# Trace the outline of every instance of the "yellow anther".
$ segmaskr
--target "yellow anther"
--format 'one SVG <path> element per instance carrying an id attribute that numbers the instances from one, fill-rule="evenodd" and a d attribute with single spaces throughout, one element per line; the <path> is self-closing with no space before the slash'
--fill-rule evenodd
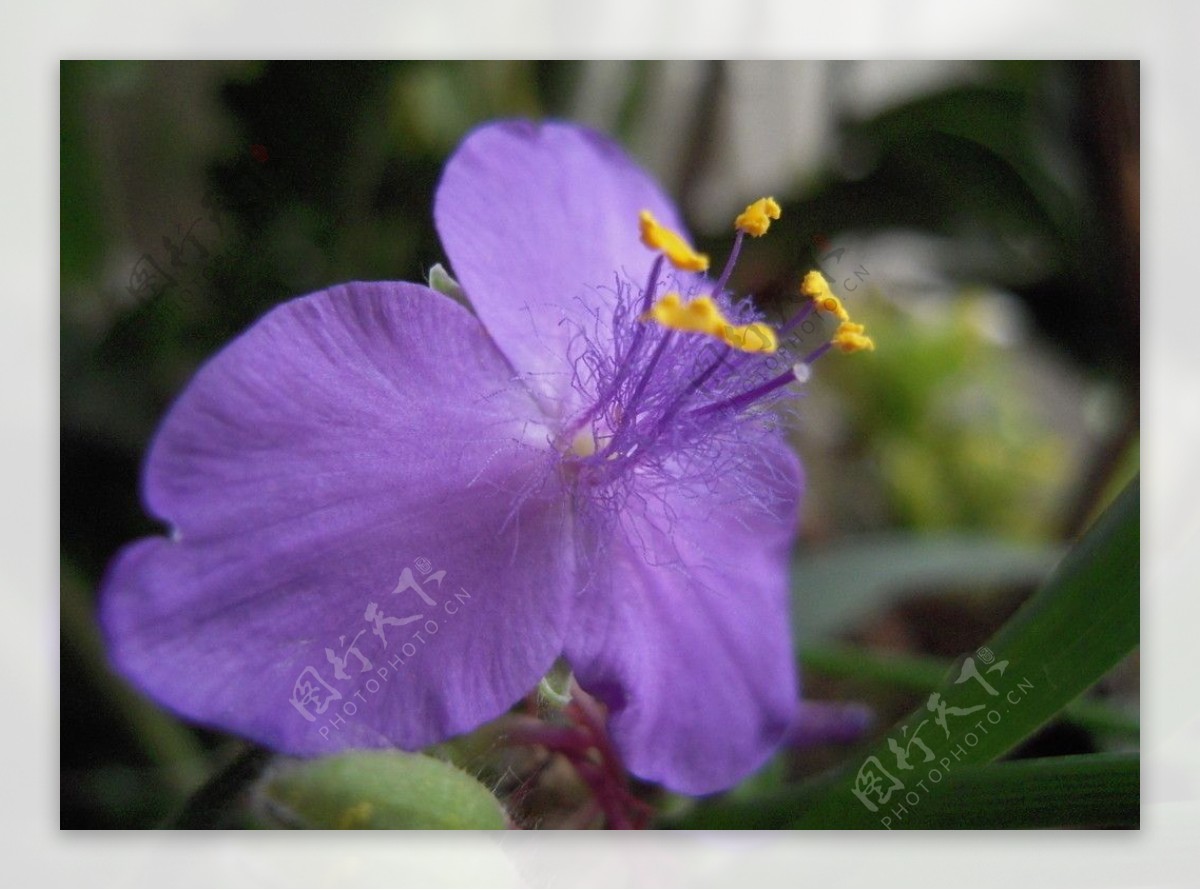
<path id="1" fill-rule="evenodd" d="M 845 353 L 851 353 L 861 351 L 873 351 L 875 347 L 873 340 L 864 334 L 865 329 L 863 325 L 843 320 L 831 341 L 833 345 Z"/>
<path id="2" fill-rule="evenodd" d="M 768 231 L 771 220 L 779 220 L 781 213 L 781 209 L 777 202 L 771 197 L 764 197 L 748 205 L 745 209 L 734 221 L 734 228 L 754 237 L 760 237 Z"/>
<path id="3" fill-rule="evenodd" d="M 719 309 L 710 297 L 701 297 L 685 304 L 678 293 L 671 292 L 661 298 L 642 316 L 642 320 L 652 320 L 665 327 L 677 330 L 702 333 L 710 333 L 719 328 L 723 320 Z"/>
<path id="4" fill-rule="evenodd" d="M 819 272 L 814 270 L 807 273 L 801 284 L 801 290 L 802 294 L 812 299 L 817 308 L 833 315 L 843 322 L 849 322 L 849 316 L 841 302 L 833 293 L 823 275 Z"/>
<path id="5" fill-rule="evenodd" d="M 850 321 L 849 315 L 839 299 L 833 293 L 823 275 L 816 270 L 808 272 L 801 285 L 802 294 L 812 299 L 817 309 L 829 313 L 838 319 L 840 323 L 830 343 L 845 353 L 874 350 L 875 346 L 873 340 L 865 334 L 865 326 Z"/>
<path id="6" fill-rule="evenodd" d="M 710 296 L 701 296 L 685 304 L 679 294 L 672 292 L 661 298 L 641 317 L 641 321 L 653 321 L 668 329 L 708 335 L 739 351 L 754 353 L 774 353 L 778 347 L 776 334 L 768 325 L 758 322 L 745 325 L 735 325 L 726 318 L 719 307 Z"/>
<path id="7" fill-rule="evenodd" d="M 774 353 L 778 347 L 777 339 L 774 329 L 763 323 L 752 323 L 748 325 L 728 327 L 723 332 L 720 339 L 728 345 L 740 351 L 751 353 Z"/>
<path id="8" fill-rule="evenodd" d="M 676 268 L 684 271 L 703 272 L 709 268 L 709 256 L 696 252 L 681 235 L 659 224 L 649 210 L 642 210 L 639 216 L 641 242 L 650 249 L 661 251 Z"/>

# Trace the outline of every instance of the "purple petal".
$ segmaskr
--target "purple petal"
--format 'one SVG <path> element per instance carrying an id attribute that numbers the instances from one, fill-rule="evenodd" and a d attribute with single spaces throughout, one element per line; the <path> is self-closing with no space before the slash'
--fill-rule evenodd
<path id="1" fill-rule="evenodd" d="M 149 509 L 175 526 L 172 538 L 143 540 L 128 547 L 111 568 L 102 589 L 102 618 L 116 666 L 149 694 L 192 720 L 230 730 L 283 751 L 305 755 L 350 746 L 422 746 L 471 728 L 501 713 L 537 683 L 561 650 L 574 571 L 562 513 L 565 503 L 537 408 L 477 320 L 445 297 L 408 284 L 351 284 L 287 303 L 269 314 L 204 367 L 172 408 L 153 446 L 144 479 Z"/>
<path id="2" fill-rule="evenodd" d="M 726 788 L 760 767 L 777 747 L 790 724 L 796 707 L 797 683 L 789 631 L 787 566 L 801 485 L 798 461 L 781 444 L 766 442 L 740 470 L 729 470 L 707 486 L 663 484 L 645 488 L 629 501 L 610 552 L 611 574 L 603 580 L 610 587 L 582 597 L 565 651 L 581 686 L 609 705 L 611 733 L 633 774 L 685 793 L 704 794 Z"/>
<path id="3" fill-rule="evenodd" d="M 437 227 L 454 272 L 492 336 L 517 369 L 530 375 L 547 393 L 569 394 L 571 368 L 567 360 L 573 337 L 607 327 L 617 275 L 644 288 L 655 255 L 638 240 L 638 213 L 649 208 L 663 224 L 682 230 L 676 211 L 653 180 L 613 142 L 591 131 L 562 123 L 509 122 L 482 127 L 471 134 L 448 162 L 437 192 L 434 211 Z"/>

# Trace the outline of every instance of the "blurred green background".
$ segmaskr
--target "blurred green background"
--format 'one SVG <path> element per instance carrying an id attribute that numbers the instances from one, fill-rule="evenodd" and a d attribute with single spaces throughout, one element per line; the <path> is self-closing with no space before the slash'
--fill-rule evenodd
<path id="1" fill-rule="evenodd" d="M 1139 334 L 1139 70 L 1136 62 L 476 62 L 304 63 L 123 61 L 61 63 L 61 750 L 63 827 L 141 827 L 160 824 L 226 755 L 232 740 L 183 727 L 108 673 L 93 618 L 95 588 L 109 559 L 125 541 L 158 531 L 137 502 L 139 465 L 156 423 L 201 361 L 280 301 L 351 279 L 420 280 L 443 257 L 431 219 L 433 191 L 444 160 L 471 126 L 500 116 L 561 117 L 592 125 L 618 138 L 679 199 L 700 247 L 721 258 L 729 247 L 729 221 L 749 200 L 772 193 L 785 211 L 769 237 L 748 246 L 732 285 L 780 315 L 795 303 L 799 278 L 820 267 L 879 344 L 876 353 L 823 360 L 796 413 L 795 442 L 809 472 L 802 541 L 796 557 L 796 623 L 810 696 L 865 700 L 878 710 L 881 729 L 919 698 L 921 670 L 974 648 L 1015 609 L 1064 548 L 1137 469 Z M 1131 660 L 1093 694 L 1106 710 L 1052 725 L 1031 743 L 1036 754 L 1123 750 L 1136 744 L 1137 664 Z M 759 782 L 815 772 L 843 755 L 831 747 L 775 765 Z"/>

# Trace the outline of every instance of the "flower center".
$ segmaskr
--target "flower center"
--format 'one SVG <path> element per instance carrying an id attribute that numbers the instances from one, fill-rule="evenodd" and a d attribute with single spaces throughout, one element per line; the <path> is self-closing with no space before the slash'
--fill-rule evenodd
<path id="1" fill-rule="evenodd" d="M 576 432 L 570 445 L 569 452 L 578 457 L 585 458 L 590 457 L 596 453 L 597 449 L 597 444 L 595 435 L 593 430 L 589 427 L 585 427 L 580 429 Z"/>
<path id="2" fill-rule="evenodd" d="M 644 289 L 627 282 L 619 284 L 610 333 L 588 344 L 576 364 L 576 383 L 590 407 L 570 422 L 562 435 L 560 450 L 582 478 L 602 482 L 635 466 L 651 466 L 734 434 L 742 427 L 770 422 L 765 406 L 779 398 L 790 385 L 808 381 L 812 364 L 833 346 L 846 353 L 874 349 L 862 325 L 854 323 L 819 271 L 808 272 L 799 287 L 805 302 L 790 320 L 777 328 L 767 323 L 749 300 L 737 298 L 725 290 L 747 235 L 760 238 L 780 216 L 780 206 L 769 197 L 751 203 L 734 221 L 735 240 L 720 276 L 713 283 L 706 275 L 710 258 L 695 251 L 684 237 L 660 224 L 648 210 L 639 215 L 641 241 L 657 254 Z M 806 336 L 818 329 L 809 318 L 814 312 L 837 320 L 836 331 L 814 349 Z"/>

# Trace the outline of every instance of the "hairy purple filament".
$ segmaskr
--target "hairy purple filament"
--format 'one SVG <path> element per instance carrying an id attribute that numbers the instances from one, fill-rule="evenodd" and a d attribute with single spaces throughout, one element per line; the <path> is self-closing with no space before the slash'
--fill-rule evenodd
<path id="1" fill-rule="evenodd" d="M 643 325 L 638 325 L 632 341 L 623 359 L 618 366 L 618 372 L 595 400 L 591 408 L 569 426 L 566 440 L 569 441 L 597 415 L 607 401 L 612 399 L 625 380 L 630 370 L 635 364 L 647 328 Z M 664 258 L 660 254 L 655 260 L 652 266 L 642 300 L 641 313 L 646 312 L 653 303 L 661 274 Z M 657 360 L 657 356 L 665 346 L 665 342 L 660 344 L 656 357 L 651 364 L 651 371 Z M 645 377 L 639 388 L 644 388 Z M 631 401 L 636 402 L 636 395 Z"/>
<path id="2" fill-rule="evenodd" d="M 723 290 L 736 263 L 745 236 L 739 231 L 728 259 L 715 285 L 705 279 L 663 274 L 662 256 L 656 259 L 644 289 L 619 281 L 611 330 L 579 331 L 583 348 L 578 360 L 575 385 L 588 407 L 567 425 L 562 447 L 565 459 L 577 469 L 579 479 L 602 486 L 619 481 L 629 471 L 656 473 L 669 461 L 687 460 L 687 452 L 715 454 L 721 443 L 742 438 L 747 431 L 774 423 L 771 415 L 756 408 L 777 397 L 786 386 L 796 381 L 788 348 L 772 354 L 739 352 L 707 336 L 663 328 L 642 319 L 661 290 L 676 289 L 688 300 L 703 294 L 712 295 L 732 323 L 740 325 L 763 320 L 748 301 L 735 301 Z M 805 321 L 813 307 L 808 300 L 780 332 L 785 333 Z M 827 346 L 812 352 L 806 363 L 821 355 Z"/>

